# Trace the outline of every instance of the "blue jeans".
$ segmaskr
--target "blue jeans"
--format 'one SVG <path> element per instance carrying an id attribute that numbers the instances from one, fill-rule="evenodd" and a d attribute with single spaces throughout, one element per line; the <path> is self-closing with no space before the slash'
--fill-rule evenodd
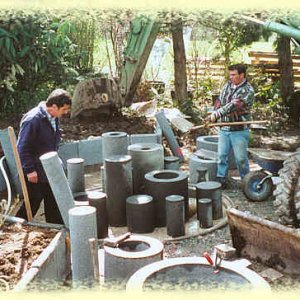
<path id="1" fill-rule="evenodd" d="M 249 164 L 247 150 L 249 139 L 249 129 L 245 129 L 240 131 L 226 131 L 221 129 L 219 132 L 218 153 L 218 158 L 219 158 L 218 162 L 217 177 L 226 178 L 227 176 L 229 164 L 229 156 L 231 148 L 233 149 L 236 165 L 238 169 L 241 179 L 249 172 Z"/>

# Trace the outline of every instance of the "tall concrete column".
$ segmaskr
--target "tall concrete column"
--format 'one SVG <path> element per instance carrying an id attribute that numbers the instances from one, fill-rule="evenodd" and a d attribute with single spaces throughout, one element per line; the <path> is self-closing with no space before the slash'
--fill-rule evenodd
<path id="1" fill-rule="evenodd" d="M 85 187 L 84 166 L 84 159 L 80 158 L 72 158 L 67 160 L 67 176 L 69 185 L 71 190 L 73 194 L 76 193 L 80 193 L 85 191 Z"/>
<path id="2" fill-rule="evenodd" d="M 164 167 L 164 155 L 163 146 L 159 144 L 153 143 L 139 143 L 128 146 L 128 151 L 132 158 L 132 164 L 133 186 L 133 194 L 143 194 L 145 187 L 145 177 L 144 179 L 145 174 L 151 171 L 158 170 L 162 170 Z"/>
<path id="3" fill-rule="evenodd" d="M 40 157 L 40 159 L 44 169 L 57 204 L 63 220 L 66 227 L 69 227 L 69 222 L 68 211 L 75 206 L 74 199 L 66 177 L 61 163 L 57 153 L 58 152 L 53 152 L 55 151 L 46 153 Z"/>
<path id="4" fill-rule="evenodd" d="M 103 161 L 110 156 L 117 155 L 127 155 L 128 151 L 128 140 L 129 138 L 126 132 L 107 132 L 102 134 L 102 141 L 103 157 Z"/>
<path id="5" fill-rule="evenodd" d="M 90 238 L 94 238 L 97 239 L 96 210 L 96 208 L 89 206 L 78 206 L 69 210 L 70 237 L 71 245 L 71 258 L 72 280 L 74 287 L 89 286 L 94 282 L 94 270 L 90 248 L 89 241 Z"/>
<path id="6" fill-rule="evenodd" d="M 105 190 L 107 195 L 107 207 L 109 224 L 113 226 L 126 226 L 126 199 L 132 195 L 132 171 L 131 156 L 127 155 L 120 156 L 119 154 L 115 156 L 111 156 L 105 160 L 105 170 L 106 186 Z"/>

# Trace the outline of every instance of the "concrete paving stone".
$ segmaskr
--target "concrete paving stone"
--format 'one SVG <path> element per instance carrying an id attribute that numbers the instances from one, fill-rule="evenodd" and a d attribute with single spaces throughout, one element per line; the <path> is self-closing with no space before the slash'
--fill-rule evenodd
<path id="1" fill-rule="evenodd" d="M 64 143 L 59 145 L 58 154 L 58 155 L 63 162 L 65 170 L 66 168 L 68 159 L 73 158 L 79 157 L 79 143 L 78 141 L 74 141 L 72 142 Z"/>
<path id="2" fill-rule="evenodd" d="M 81 140 L 78 145 L 79 151 L 79 157 L 84 159 L 84 165 L 87 166 L 91 165 L 100 164 L 103 162 L 102 141 L 102 137 L 96 137 L 92 139 Z"/>
<path id="3" fill-rule="evenodd" d="M 154 133 L 152 134 L 134 134 L 130 135 L 130 144 L 143 143 L 159 143 L 159 141 L 158 134 Z"/>
<path id="4" fill-rule="evenodd" d="M 284 276 L 283 275 L 283 274 L 279 272 L 272 268 L 267 268 L 269 269 L 266 269 L 259 273 L 260 275 L 261 276 L 266 279 L 270 281 L 274 281 Z"/>

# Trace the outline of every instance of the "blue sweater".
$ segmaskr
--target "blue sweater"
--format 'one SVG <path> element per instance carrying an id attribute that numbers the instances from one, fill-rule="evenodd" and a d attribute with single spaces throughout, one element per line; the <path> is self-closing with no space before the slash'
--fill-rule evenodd
<path id="1" fill-rule="evenodd" d="M 52 127 L 44 109 L 41 103 L 38 106 L 32 109 L 23 116 L 20 125 L 20 129 L 17 146 L 25 176 L 29 173 L 36 171 L 38 175 L 38 182 L 48 182 L 48 180 L 41 164 L 39 157 L 44 154 L 51 151 L 57 151 L 60 140 L 59 120 L 56 117 L 56 132 Z"/>

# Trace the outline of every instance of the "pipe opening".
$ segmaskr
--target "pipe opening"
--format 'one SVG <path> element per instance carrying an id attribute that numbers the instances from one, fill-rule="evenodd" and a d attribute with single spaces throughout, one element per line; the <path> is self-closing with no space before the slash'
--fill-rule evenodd
<path id="1" fill-rule="evenodd" d="M 148 243 L 139 241 L 126 241 L 119 244 L 119 249 L 124 250 L 122 251 L 133 252 L 138 252 L 147 250 L 151 246 Z"/>
<path id="2" fill-rule="evenodd" d="M 159 174 L 155 174 L 154 177 L 154 178 L 159 179 L 171 179 L 178 178 L 179 176 L 179 174 L 173 173 L 157 173 Z"/>
<path id="3" fill-rule="evenodd" d="M 142 147 L 141 150 L 146 150 L 144 151 L 148 150 L 152 150 L 151 149 L 150 147 Z"/>
<path id="4" fill-rule="evenodd" d="M 119 136 L 121 134 L 119 133 L 111 133 L 108 135 L 113 136 Z"/>

